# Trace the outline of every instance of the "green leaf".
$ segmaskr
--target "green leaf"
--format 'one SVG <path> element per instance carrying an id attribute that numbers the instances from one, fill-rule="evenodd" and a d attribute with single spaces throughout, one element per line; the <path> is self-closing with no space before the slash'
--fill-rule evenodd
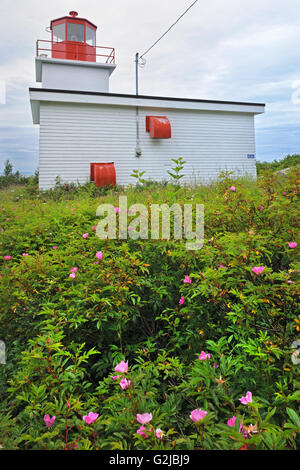
<path id="1" fill-rule="evenodd" d="M 290 418 L 297 427 L 299 430 L 300 428 L 300 419 L 298 415 L 294 410 L 290 408 L 286 408 L 287 413 Z"/>

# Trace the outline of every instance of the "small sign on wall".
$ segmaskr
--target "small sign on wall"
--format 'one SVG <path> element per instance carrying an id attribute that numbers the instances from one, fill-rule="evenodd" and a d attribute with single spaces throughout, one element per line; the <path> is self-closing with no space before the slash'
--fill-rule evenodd
<path id="1" fill-rule="evenodd" d="M 255 159 L 255 154 L 248 154 L 247 157 L 249 159 Z"/>

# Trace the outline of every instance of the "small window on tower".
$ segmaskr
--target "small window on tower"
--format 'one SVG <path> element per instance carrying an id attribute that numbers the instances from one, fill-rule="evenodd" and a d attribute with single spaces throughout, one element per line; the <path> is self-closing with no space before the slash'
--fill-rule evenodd
<path id="1" fill-rule="evenodd" d="M 86 43 L 89 45 L 94 47 L 95 45 L 95 31 L 88 26 L 86 28 Z"/>
<path id="2" fill-rule="evenodd" d="M 84 42 L 84 24 L 68 23 L 68 41 L 83 42 Z"/>
<path id="3" fill-rule="evenodd" d="M 53 26 L 53 41 L 56 42 L 60 42 L 65 41 L 65 23 L 63 23 L 55 26 Z"/>

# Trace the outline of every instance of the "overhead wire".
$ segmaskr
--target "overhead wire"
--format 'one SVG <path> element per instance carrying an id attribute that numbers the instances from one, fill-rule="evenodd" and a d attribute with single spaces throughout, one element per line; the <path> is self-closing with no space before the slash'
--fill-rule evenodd
<path id="1" fill-rule="evenodd" d="M 143 59 L 143 57 L 160 41 L 180 20 L 180 19 L 184 17 L 188 12 L 198 1 L 199 0 L 195 0 L 177 19 L 159 38 L 141 55 L 140 55 L 139 59 Z M 144 63 L 143 63 L 142 66 L 146 64 Z M 144 60 L 145 62 L 145 59 Z"/>

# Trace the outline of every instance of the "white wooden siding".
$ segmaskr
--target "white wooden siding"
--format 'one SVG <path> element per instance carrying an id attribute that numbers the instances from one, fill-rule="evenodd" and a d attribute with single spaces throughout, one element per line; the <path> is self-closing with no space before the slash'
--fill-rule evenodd
<path id="1" fill-rule="evenodd" d="M 135 179 L 129 176 L 134 169 L 146 170 L 145 177 L 157 181 L 170 178 L 167 172 L 172 166 L 171 158 L 183 157 L 187 162 L 183 172 L 185 176 L 181 181 L 187 183 L 206 183 L 217 178 L 221 170 L 235 171 L 236 175 L 256 176 L 255 160 L 247 159 L 247 154 L 255 154 L 254 113 L 236 112 L 204 111 L 163 108 L 140 108 L 140 143 L 143 155 L 139 158 L 135 157 L 136 133 L 135 108 L 128 106 L 115 106 L 109 105 L 49 102 L 40 101 L 40 156 L 39 165 L 41 190 L 54 186 L 56 176 L 60 176 L 62 181 L 83 183 L 89 180 L 90 170 L 90 162 L 114 162 L 117 176 L 117 185 L 135 184 Z M 172 139 L 150 139 L 149 133 L 145 131 L 145 115 L 168 116 L 172 130 Z"/>

